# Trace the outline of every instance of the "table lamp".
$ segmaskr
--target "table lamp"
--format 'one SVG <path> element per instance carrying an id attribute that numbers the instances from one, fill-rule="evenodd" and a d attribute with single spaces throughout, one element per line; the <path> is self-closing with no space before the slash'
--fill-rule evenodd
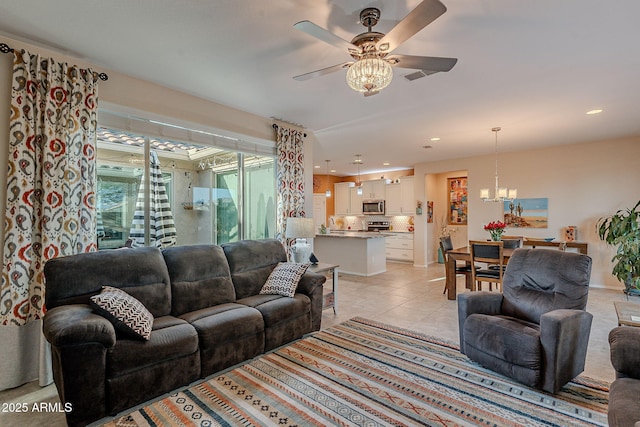
<path id="1" fill-rule="evenodd" d="M 296 243 L 291 248 L 291 257 L 293 262 L 298 263 L 304 263 L 309 262 L 309 258 L 311 254 L 311 245 L 307 243 L 307 239 L 315 236 L 313 218 L 289 217 L 286 223 L 286 229 L 285 238 L 296 238 Z"/>

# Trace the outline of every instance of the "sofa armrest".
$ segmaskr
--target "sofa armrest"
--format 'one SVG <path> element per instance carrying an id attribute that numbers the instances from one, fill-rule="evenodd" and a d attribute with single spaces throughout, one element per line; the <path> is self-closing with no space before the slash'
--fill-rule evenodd
<path id="1" fill-rule="evenodd" d="M 546 366 L 542 385 L 542 389 L 551 393 L 557 393 L 561 387 L 584 370 L 586 355 L 593 315 L 583 310 L 559 309 L 542 314 L 540 320 L 540 339 L 543 350 L 544 366 Z"/>
<path id="2" fill-rule="evenodd" d="M 612 365 L 616 372 L 616 377 L 621 378 L 628 377 L 640 379 L 640 328 L 627 326 L 618 326 L 610 331 L 608 339 L 610 346 L 610 355 Z"/>
<path id="3" fill-rule="evenodd" d="M 309 272 L 305 272 L 298 284 L 296 292 L 302 293 L 310 297 L 312 296 L 318 287 L 322 287 L 326 280 L 325 276 L 321 274 Z"/>
<path id="4" fill-rule="evenodd" d="M 116 333 L 113 324 L 105 318 L 97 314 L 86 304 L 75 304 L 56 307 L 47 311 L 43 321 L 43 332 L 47 340 L 54 346 L 59 346 L 85 344 L 93 342 L 102 344 L 107 348 L 114 347 L 116 340 Z"/>
<path id="5" fill-rule="evenodd" d="M 311 322 L 312 331 L 320 330 L 322 317 L 324 295 L 323 294 L 323 284 L 325 283 L 326 279 L 325 275 L 316 273 L 306 272 L 303 276 L 298 285 L 296 292 L 301 293 L 308 296 L 311 301 Z"/>
<path id="6" fill-rule="evenodd" d="M 460 350 L 464 354 L 464 324 L 468 316 L 472 314 L 478 314 L 495 315 L 500 313 L 503 297 L 502 293 L 498 293 L 483 291 L 477 292 L 469 292 L 458 295 L 458 318 L 459 328 Z"/>

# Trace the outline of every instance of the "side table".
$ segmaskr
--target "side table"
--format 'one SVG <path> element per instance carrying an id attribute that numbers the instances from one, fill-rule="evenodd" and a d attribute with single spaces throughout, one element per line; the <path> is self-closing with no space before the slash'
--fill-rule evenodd
<path id="1" fill-rule="evenodd" d="M 330 292 L 325 292 L 323 298 L 323 310 L 330 308 L 333 308 L 334 314 L 337 314 L 337 306 L 338 284 L 338 269 L 339 265 L 326 263 L 319 263 L 317 264 L 313 264 L 309 267 L 307 271 L 320 274 L 331 273 L 332 277 L 332 288 Z"/>
<path id="2" fill-rule="evenodd" d="M 632 302 L 624 301 L 614 301 L 614 304 L 618 320 L 618 326 L 623 326 L 621 325 L 640 327 L 640 304 Z"/>

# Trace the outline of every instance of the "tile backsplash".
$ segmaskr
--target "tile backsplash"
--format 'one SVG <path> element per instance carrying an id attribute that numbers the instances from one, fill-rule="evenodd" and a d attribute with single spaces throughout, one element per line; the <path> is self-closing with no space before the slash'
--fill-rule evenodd
<path id="1" fill-rule="evenodd" d="M 390 231 L 403 232 L 412 232 L 414 217 L 412 216 L 394 216 L 372 215 L 365 216 L 329 216 L 329 228 L 332 230 L 363 230 L 367 228 L 367 221 L 389 221 L 390 225 Z"/>

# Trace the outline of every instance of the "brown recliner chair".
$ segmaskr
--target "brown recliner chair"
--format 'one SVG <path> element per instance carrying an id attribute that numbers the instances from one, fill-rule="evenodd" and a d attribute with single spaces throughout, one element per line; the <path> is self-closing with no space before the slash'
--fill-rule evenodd
<path id="1" fill-rule="evenodd" d="M 587 301 L 592 261 L 590 257 L 581 254 L 541 249 L 517 249 L 509 260 L 503 279 L 503 293 L 473 292 L 459 295 L 458 306 L 460 345 L 461 351 L 471 359 L 490 369 L 512 378 L 526 385 L 555 393 L 568 382 L 583 371 L 592 320 L 592 315 L 585 311 Z"/>

